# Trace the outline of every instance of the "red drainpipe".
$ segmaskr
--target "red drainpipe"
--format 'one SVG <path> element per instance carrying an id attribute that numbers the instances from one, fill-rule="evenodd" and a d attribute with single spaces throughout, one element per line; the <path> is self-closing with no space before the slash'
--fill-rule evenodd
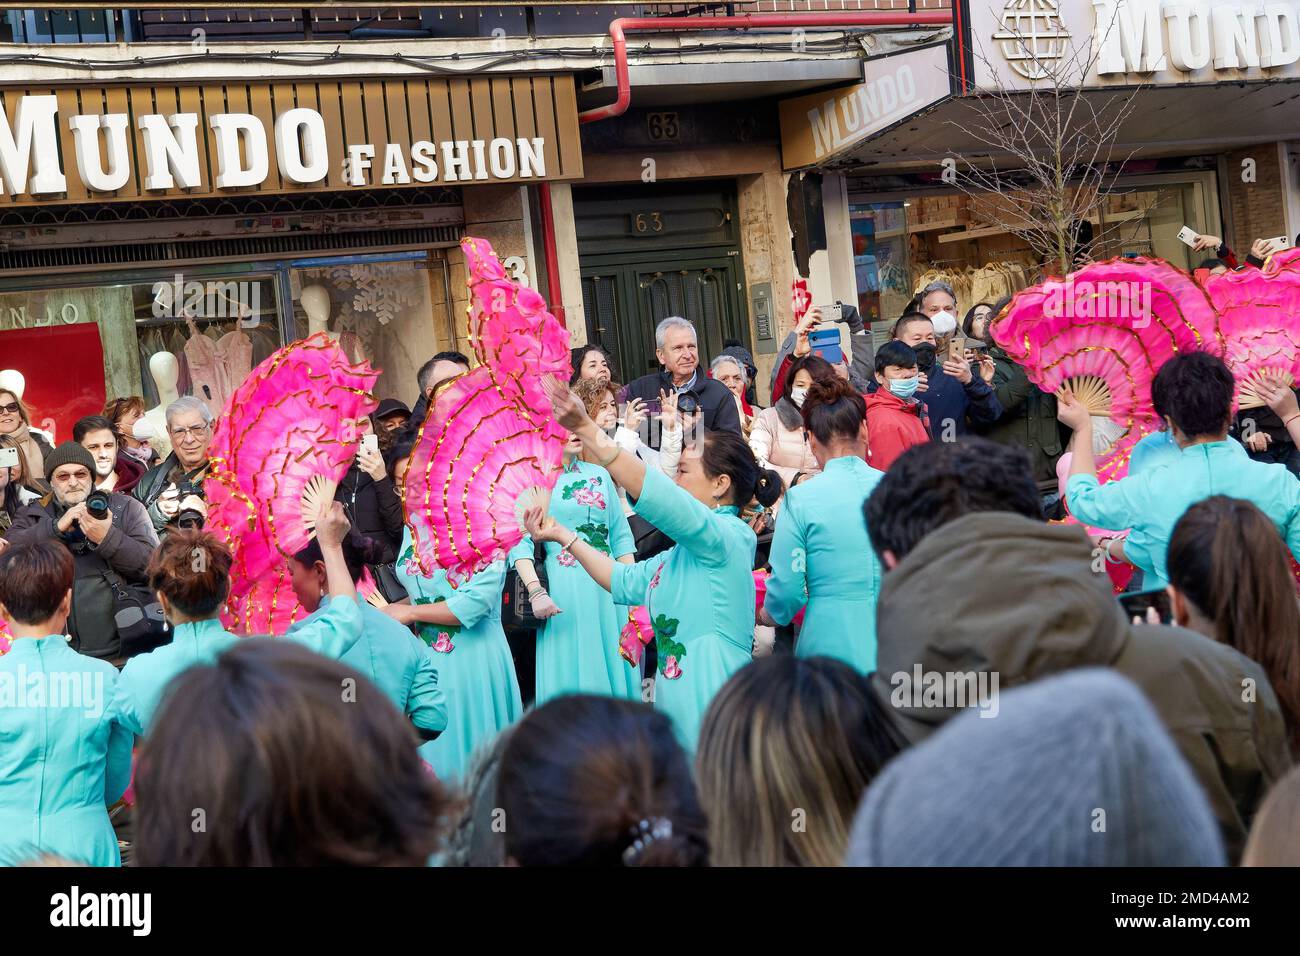
<path id="1" fill-rule="evenodd" d="M 625 36 L 627 32 L 657 32 L 669 30 L 737 30 L 779 27 L 891 27 L 896 26 L 953 25 L 952 12 L 901 13 L 871 12 L 863 13 L 780 14 L 696 17 L 619 18 L 611 22 L 608 31 L 613 44 L 617 85 L 617 98 L 614 103 L 579 113 L 580 124 L 616 117 L 625 113 L 631 103 L 631 88 Z M 549 182 L 539 184 L 545 264 L 552 308 L 557 318 L 564 322 L 564 312 L 561 300 L 558 255 Z"/>
<path id="2" fill-rule="evenodd" d="M 617 85 L 617 100 L 611 104 L 581 112 L 578 119 L 582 123 L 593 122 L 622 115 L 630 106 L 631 92 L 625 33 L 630 32 L 656 32 L 668 30 L 736 30 L 779 27 L 881 27 L 923 25 L 953 25 L 953 15 L 951 11 L 922 13 L 892 12 L 787 14 L 692 17 L 623 18 L 610 22 L 609 34 L 613 44 Z"/>

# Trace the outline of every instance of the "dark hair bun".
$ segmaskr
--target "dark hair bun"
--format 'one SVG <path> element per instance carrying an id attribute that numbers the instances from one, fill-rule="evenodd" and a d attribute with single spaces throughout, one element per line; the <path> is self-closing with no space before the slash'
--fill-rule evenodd
<path id="1" fill-rule="evenodd" d="M 785 490 L 784 482 L 778 473 L 770 469 L 760 469 L 759 476 L 755 486 L 755 497 L 758 502 L 765 507 L 770 507 L 777 502 Z"/>
<path id="2" fill-rule="evenodd" d="M 832 404 L 843 398 L 849 398 L 857 394 L 851 384 L 837 373 L 831 378 L 814 379 L 809 387 L 808 391 L 801 409 L 806 417 L 808 408 L 823 404 Z"/>

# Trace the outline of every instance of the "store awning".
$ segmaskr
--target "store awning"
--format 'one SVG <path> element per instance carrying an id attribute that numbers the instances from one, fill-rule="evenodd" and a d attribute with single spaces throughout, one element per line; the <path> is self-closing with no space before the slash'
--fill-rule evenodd
<path id="1" fill-rule="evenodd" d="M 1218 153 L 1248 145 L 1292 139 L 1300 128 L 1300 81 L 1278 81 L 1262 83 L 1226 83 L 1213 85 L 1140 87 L 1126 90 L 1097 90 L 1085 94 L 1098 106 L 1116 95 L 1134 98 L 1134 105 L 1113 145 L 1110 158 L 1175 156 L 1193 153 Z M 990 156 L 990 148 L 969 131 L 973 105 L 961 97 L 943 102 L 859 144 L 822 166 L 873 175 L 920 170 L 938 171 L 943 160 L 950 157 L 984 158 Z"/>

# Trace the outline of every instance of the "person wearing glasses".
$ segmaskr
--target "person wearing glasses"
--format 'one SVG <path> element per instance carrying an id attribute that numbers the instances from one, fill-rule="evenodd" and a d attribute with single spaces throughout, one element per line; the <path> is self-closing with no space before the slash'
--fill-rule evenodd
<path id="1" fill-rule="evenodd" d="M 206 514 L 202 485 L 209 465 L 208 451 L 213 435 L 213 415 L 204 402 L 192 396 L 178 398 L 167 407 L 165 415 L 172 452 L 161 464 L 149 470 L 135 487 L 133 494 L 147 508 L 155 530 L 161 535 L 172 527 L 201 527 Z"/>

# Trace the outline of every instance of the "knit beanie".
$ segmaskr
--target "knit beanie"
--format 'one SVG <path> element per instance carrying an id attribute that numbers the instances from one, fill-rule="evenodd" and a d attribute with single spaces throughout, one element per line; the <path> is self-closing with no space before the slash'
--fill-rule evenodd
<path id="1" fill-rule="evenodd" d="M 51 452 L 44 456 L 45 474 L 46 481 L 51 480 L 56 469 L 62 465 L 71 464 L 82 464 L 88 469 L 91 475 L 95 476 L 95 460 L 88 450 L 76 442 L 68 441 L 60 445 Z"/>
<path id="2" fill-rule="evenodd" d="M 950 721 L 931 738 L 893 760 L 868 789 L 853 826 L 845 863 L 860 866 L 1218 866 L 1226 863 L 1220 831 L 1202 790 L 1147 700 L 1131 682 L 1111 670 L 1080 669 L 1003 693 L 991 718 L 974 709 Z"/>

